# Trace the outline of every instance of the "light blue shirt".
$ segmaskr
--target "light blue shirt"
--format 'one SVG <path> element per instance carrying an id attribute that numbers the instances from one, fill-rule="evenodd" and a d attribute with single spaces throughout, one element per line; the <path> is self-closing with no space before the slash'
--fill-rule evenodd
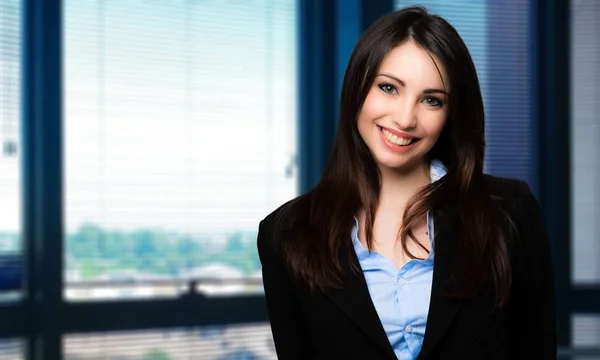
<path id="1" fill-rule="evenodd" d="M 358 222 L 356 218 L 352 234 L 353 245 L 368 286 L 369 292 L 384 329 L 398 359 L 405 360 L 416 359 L 421 349 L 425 332 L 430 300 L 433 272 L 434 247 L 433 242 L 434 226 L 432 217 L 428 211 L 427 216 L 427 224 L 431 251 L 425 260 L 409 260 L 399 271 L 392 261 L 376 252 L 369 252 L 361 243 L 358 237 Z M 432 182 L 436 181 L 446 174 L 446 170 L 441 162 L 432 160 L 430 173 Z"/>

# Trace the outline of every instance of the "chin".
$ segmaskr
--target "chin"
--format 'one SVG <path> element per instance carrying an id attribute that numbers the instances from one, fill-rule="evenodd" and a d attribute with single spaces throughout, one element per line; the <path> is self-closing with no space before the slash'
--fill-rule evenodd
<path id="1" fill-rule="evenodd" d="M 404 158 L 405 159 L 399 159 L 398 157 L 386 156 L 378 156 L 380 157 L 376 157 L 376 162 L 381 166 L 392 168 L 404 167 L 405 166 L 409 163 L 408 159 Z"/>
<path id="2" fill-rule="evenodd" d="M 376 161 L 380 168 L 403 172 L 415 167 L 419 162 L 412 157 L 408 157 L 400 158 L 397 156 L 392 157 L 388 155 L 388 156 L 377 157 Z"/>

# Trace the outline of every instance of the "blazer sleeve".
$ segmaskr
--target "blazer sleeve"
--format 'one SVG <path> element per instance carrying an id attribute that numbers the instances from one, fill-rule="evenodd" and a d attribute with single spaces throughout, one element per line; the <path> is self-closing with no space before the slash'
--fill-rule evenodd
<path id="1" fill-rule="evenodd" d="M 279 360 L 314 359 L 314 349 L 301 313 L 298 299 L 290 279 L 279 254 L 275 251 L 273 229 L 266 220 L 262 220 L 259 226 L 257 243 L 259 256 L 262 266 L 263 283 L 271 328 L 277 355 Z"/>
<path id="2" fill-rule="evenodd" d="M 521 230 L 517 240 L 516 267 L 513 272 L 513 290 L 509 331 L 509 337 L 513 350 L 513 359 L 537 359 L 544 360 L 557 358 L 557 331 L 554 280 L 550 242 L 541 217 L 539 205 L 526 183 L 522 183 L 520 187 L 519 203 L 521 218 L 519 225 Z"/>

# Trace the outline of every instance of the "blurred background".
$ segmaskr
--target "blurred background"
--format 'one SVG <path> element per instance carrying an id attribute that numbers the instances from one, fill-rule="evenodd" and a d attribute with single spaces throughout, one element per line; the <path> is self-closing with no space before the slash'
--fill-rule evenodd
<path id="1" fill-rule="evenodd" d="M 0 360 L 108 359 L 131 360 L 203 359 L 226 360 L 276 359 L 264 304 L 256 240 L 258 222 L 276 207 L 312 187 L 319 178 L 335 133 L 339 90 L 348 57 L 361 32 L 377 18 L 394 9 L 415 3 L 401 0 L 0 0 Z M 553 247 L 558 305 L 560 356 L 564 359 L 600 359 L 600 47 L 600 2 L 593 0 L 431 0 L 419 2 L 450 21 L 466 41 L 478 70 L 487 111 L 487 173 L 527 180 L 539 199 Z"/>

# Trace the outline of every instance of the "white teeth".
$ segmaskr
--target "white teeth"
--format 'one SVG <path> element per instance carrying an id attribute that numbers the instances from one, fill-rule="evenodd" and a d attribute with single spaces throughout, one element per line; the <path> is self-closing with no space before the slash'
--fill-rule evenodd
<path id="1" fill-rule="evenodd" d="M 406 146 L 412 143 L 414 139 L 399 138 L 395 135 L 385 129 L 382 128 L 382 131 L 387 140 L 397 145 L 404 146 Z"/>

